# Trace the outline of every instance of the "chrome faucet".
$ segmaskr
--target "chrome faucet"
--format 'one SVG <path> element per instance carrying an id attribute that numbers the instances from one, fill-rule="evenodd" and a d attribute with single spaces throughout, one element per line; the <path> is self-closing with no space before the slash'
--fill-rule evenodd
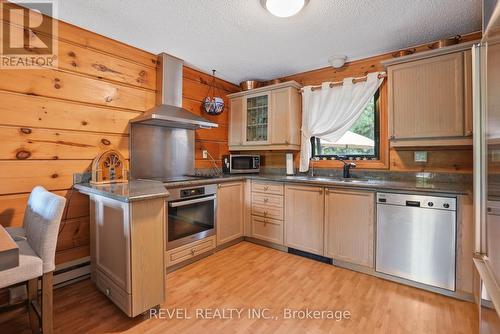
<path id="1" fill-rule="evenodd" d="M 349 178 L 351 177 L 350 170 L 352 168 L 356 168 L 356 164 L 350 161 L 348 162 L 344 160 L 339 160 L 342 161 L 344 165 L 343 168 L 343 178 Z"/>

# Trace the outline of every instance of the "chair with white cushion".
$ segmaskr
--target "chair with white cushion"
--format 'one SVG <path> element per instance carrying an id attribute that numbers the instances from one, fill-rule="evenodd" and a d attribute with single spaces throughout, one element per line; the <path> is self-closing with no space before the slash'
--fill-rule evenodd
<path id="1" fill-rule="evenodd" d="M 7 231 L 17 243 L 19 248 L 19 266 L 6 270 L 0 271 L 0 289 L 24 282 L 28 282 L 28 305 L 30 316 L 30 323 L 33 332 L 38 332 L 42 327 L 42 332 L 46 334 L 53 332 L 53 304 L 52 300 L 53 280 L 53 272 L 55 268 L 55 252 L 59 228 L 65 205 L 66 199 L 47 191 L 42 186 L 37 186 L 31 192 L 25 213 L 22 228 L 6 228 Z M 41 305 L 41 311 L 38 302 L 38 280 L 42 276 Z M 41 319 L 41 327 L 39 324 Z"/>

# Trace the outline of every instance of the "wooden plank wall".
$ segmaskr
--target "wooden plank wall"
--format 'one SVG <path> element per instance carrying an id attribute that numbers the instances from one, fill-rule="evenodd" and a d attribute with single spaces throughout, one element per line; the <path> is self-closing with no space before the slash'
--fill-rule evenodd
<path id="1" fill-rule="evenodd" d="M 34 186 L 41 185 L 67 198 L 68 204 L 58 241 L 56 262 L 61 263 L 89 255 L 89 208 L 88 197 L 72 191 L 72 174 L 87 171 L 92 160 L 102 149 L 117 148 L 128 159 L 128 121 L 154 106 L 156 86 L 156 56 L 152 54 L 59 21 L 59 36 L 51 36 L 59 41 L 59 69 L 0 70 L 0 189 L 0 223 L 5 226 L 21 226 L 24 212 L 29 193 Z M 227 134 L 228 110 L 220 116 L 206 116 L 221 126 L 215 130 L 201 130 L 196 132 L 196 167 L 209 167 L 208 161 L 201 159 L 201 149 L 206 148 L 217 159 L 227 152 Z M 201 114 L 201 101 L 207 93 L 211 76 L 188 67 L 184 67 L 183 102 L 185 107 L 194 113 Z M 238 91 L 238 86 L 217 79 L 217 84 L 224 96 L 228 93 Z M 35 30 L 35 34 L 44 35 L 45 31 Z"/>
<path id="2" fill-rule="evenodd" d="M 428 151 L 428 162 L 424 164 L 414 162 L 412 150 L 397 150 L 391 149 L 389 153 L 389 169 L 395 171 L 426 171 L 439 172 L 468 173 L 472 172 L 472 147 L 458 147 L 454 149 L 448 147 L 444 148 L 429 148 L 421 149 Z M 370 72 L 379 71 L 383 71 L 384 69 L 380 61 L 392 58 L 392 53 L 385 54 L 351 62 L 346 63 L 344 67 L 335 70 L 331 67 L 295 74 L 281 78 L 283 80 L 294 80 L 304 85 L 318 85 L 325 81 L 340 81 L 347 77 L 358 77 L 363 76 Z M 284 153 L 260 152 L 263 156 L 263 162 L 266 167 L 284 167 L 285 163 Z M 481 33 L 473 33 L 463 36 L 462 42 L 480 39 Z M 427 45 L 421 45 L 416 47 L 417 52 L 428 50 Z M 295 161 L 298 166 L 298 154 L 295 154 Z"/>

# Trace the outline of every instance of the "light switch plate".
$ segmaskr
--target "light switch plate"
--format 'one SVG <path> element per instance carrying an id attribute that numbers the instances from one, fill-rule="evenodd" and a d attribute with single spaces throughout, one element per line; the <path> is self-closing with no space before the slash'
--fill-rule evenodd
<path id="1" fill-rule="evenodd" d="M 415 151 L 414 154 L 414 161 L 417 162 L 427 162 L 427 151 Z"/>
<path id="2" fill-rule="evenodd" d="M 203 159 L 207 159 L 208 158 L 208 154 L 207 150 L 202 150 L 202 153 Z"/>

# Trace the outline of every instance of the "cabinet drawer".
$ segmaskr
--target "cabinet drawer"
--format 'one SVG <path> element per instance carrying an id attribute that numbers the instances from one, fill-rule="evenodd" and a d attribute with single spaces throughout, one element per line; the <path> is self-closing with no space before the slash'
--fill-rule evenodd
<path id="1" fill-rule="evenodd" d="M 283 245 L 283 225 L 282 221 L 271 219 L 252 216 L 252 237 L 263 240 L 271 242 L 276 244 Z"/>
<path id="2" fill-rule="evenodd" d="M 131 296 L 122 289 L 117 285 L 103 273 L 99 269 L 96 272 L 96 283 L 97 287 L 121 309 L 129 316 L 132 314 L 131 303 Z"/>
<path id="3" fill-rule="evenodd" d="M 252 181 L 252 192 L 257 192 L 270 194 L 283 195 L 284 192 L 283 185 L 284 184 L 272 182 L 258 181 Z"/>
<path id="4" fill-rule="evenodd" d="M 268 206 L 264 206 L 252 204 L 252 215 L 254 215 L 266 218 L 281 220 L 283 220 L 283 208 L 280 208 Z"/>
<path id="5" fill-rule="evenodd" d="M 211 250 L 215 248 L 215 236 L 211 236 L 202 240 L 197 241 L 187 245 L 182 246 L 172 250 L 166 252 L 166 266 L 168 267 L 177 264 L 206 252 Z"/>
<path id="6" fill-rule="evenodd" d="M 276 195 L 270 194 L 256 193 L 252 193 L 252 204 L 261 206 L 283 208 L 283 196 Z"/>

